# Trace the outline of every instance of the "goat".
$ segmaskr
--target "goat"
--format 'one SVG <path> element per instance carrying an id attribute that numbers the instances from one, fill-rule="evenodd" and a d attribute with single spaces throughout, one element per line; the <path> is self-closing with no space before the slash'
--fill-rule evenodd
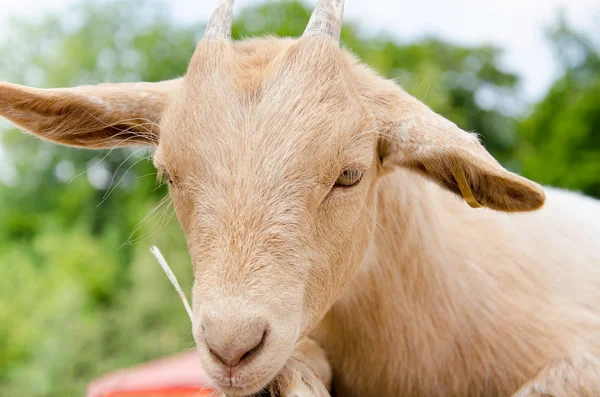
<path id="1" fill-rule="evenodd" d="M 183 78 L 157 83 L 104 84 L 63 89 L 37 89 L 6 83 L 0 84 L 0 115 L 42 138 L 64 145 L 98 149 L 142 144 L 155 146 L 154 164 L 167 179 L 176 214 L 187 239 L 195 280 L 192 296 L 194 321 L 193 332 L 202 364 L 218 389 L 228 396 L 245 396 L 263 391 L 279 396 L 600 396 L 600 203 L 591 198 L 539 185 L 504 169 L 482 146 L 475 135 L 464 131 L 362 64 L 339 44 L 344 0 L 319 0 L 301 39 L 260 38 L 233 43 L 231 36 L 233 0 L 220 0 Z"/>

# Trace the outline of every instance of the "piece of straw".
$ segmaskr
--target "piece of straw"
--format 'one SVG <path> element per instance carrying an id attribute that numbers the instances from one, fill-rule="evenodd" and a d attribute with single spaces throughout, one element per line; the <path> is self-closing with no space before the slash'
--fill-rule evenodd
<path id="1" fill-rule="evenodd" d="M 156 258 L 159 263 L 169 279 L 179 295 L 188 314 L 191 322 L 193 323 L 192 311 L 187 299 L 178 282 L 176 277 L 167 263 L 165 259 L 159 249 L 155 246 L 151 246 L 150 251 Z"/>

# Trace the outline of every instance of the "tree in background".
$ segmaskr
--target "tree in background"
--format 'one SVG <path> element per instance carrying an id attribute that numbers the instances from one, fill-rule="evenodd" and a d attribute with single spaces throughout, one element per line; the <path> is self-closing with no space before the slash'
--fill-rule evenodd
<path id="1" fill-rule="evenodd" d="M 55 146 L 12 129 L 3 133 L 0 160 L 0 271 L 0 395 L 53 396 L 82 395 L 86 382 L 106 371 L 192 347 L 188 321 L 176 295 L 146 248 L 151 244 L 159 245 L 188 291 L 191 284 L 191 270 L 183 236 L 176 222 L 167 222 L 171 214 L 164 187 L 156 187 L 155 174 L 146 150 L 125 149 L 97 152 Z M 519 136 L 514 109 L 519 107 L 516 76 L 500 69 L 495 62 L 500 50 L 490 47 L 463 48 L 433 38 L 407 44 L 386 36 L 367 37 L 356 24 L 347 23 L 342 34 L 344 44 L 383 75 L 397 79 L 407 90 L 465 129 L 479 132 L 489 150 L 510 168 L 521 164 L 526 175 L 537 180 L 581 189 L 599 196 L 597 165 L 591 158 L 600 138 L 597 131 L 600 104 L 593 94 L 598 91 L 597 52 L 591 67 L 591 55 L 573 67 L 520 127 Z M 50 87 L 125 81 L 158 81 L 183 75 L 203 28 L 199 26 L 178 26 L 167 18 L 167 7 L 158 0 L 84 2 L 65 15 L 51 16 L 34 25 L 20 21 L 5 29 L 11 34 L 1 46 L 0 80 Z M 277 2 L 277 6 L 265 4 L 243 10 L 234 25 L 234 37 L 239 38 L 267 33 L 282 36 L 300 36 L 311 12 L 299 2 Z M 575 165 L 589 171 L 572 175 Z M 558 128 L 557 118 L 570 127 Z"/>
<path id="2" fill-rule="evenodd" d="M 546 97 L 536 105 L 532 113 L 520 126 L 522 145 L 518 150 L 523 175 L 545 184 L 577 190 L 596 197 L 600 197 L 600 52 L 597 46 L 589 39 L 573 31 L 561 20 L 550 35 L 553 47 L 565 70 L 564 74 L 552 87 Z"/>

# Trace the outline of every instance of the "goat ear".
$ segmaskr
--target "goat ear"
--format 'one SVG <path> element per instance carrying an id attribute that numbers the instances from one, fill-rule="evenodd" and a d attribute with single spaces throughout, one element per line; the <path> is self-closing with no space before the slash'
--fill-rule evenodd
<path id="1" fill-rule="evenodd" d="M 95 149 L 138 144 L 154 144 L 158 143 L 159 123 L 162 112 L 168 104 L 173 93 L 179 86 L 179 79 L 157 83 L 134 83 L 106 84 L 59 89 L 39 89 L 6 83 L 0 83 L 0 115 L 40 137 L 60 144 Z"/>
<path id="2" fill-rule="evenodd" d="M 463 131 L 453 123 L 435 113 L 422 103 L 403 92 L 395 101 L 392 120 L 384 120 L 385 127 L 380 140 L 380 155 L 384 169 L 395 166 L 407 167 L 423 175 L 449 190 L 464 197 L 467 202 L 473 207 L 483 206 L 507 212 L 536 210 L 541 207 L 545 200 L 545 194 L 541 186 L 503 168 L 485 149 L 474 134 Z"/>

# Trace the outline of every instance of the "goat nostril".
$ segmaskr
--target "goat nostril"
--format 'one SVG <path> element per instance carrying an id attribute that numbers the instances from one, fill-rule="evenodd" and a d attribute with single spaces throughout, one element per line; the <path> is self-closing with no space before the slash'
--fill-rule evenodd
<path id="1" fill-rule="evenodd" d="M 238 362 L 240 362 L 248 359 L 249 358 L 259 350 L 262 346 L 263 345 L 267 335 L 267 330 L 265 329 L 262 334 L 261 338 L 257 344 L 243 354 L 240 358 Z"/>
<path id="2" fill-rule="evenodd" d="M 229 347 L 226 349 L 220 349 L 212 345 L 209 340 L 205 340 L 205 341 L 210 353 L 221 362 L 225 365 L 231 368 L 237 366 L 241 361 L 246 361 L 256 354 L 261 349 L 265 342 L 268 332 L 265 328 L 259 338 L 253 339 L 240 343 L 240 346 L 233 348 Z"/>
<path id="3" fill-rule="evenodd" d="M 210 353 L 225 365 L 229 365 L 227 363 L 227 360 L 222 357 L 212 348 L 208 342 L 207 343 L 208 349 Z"/>

